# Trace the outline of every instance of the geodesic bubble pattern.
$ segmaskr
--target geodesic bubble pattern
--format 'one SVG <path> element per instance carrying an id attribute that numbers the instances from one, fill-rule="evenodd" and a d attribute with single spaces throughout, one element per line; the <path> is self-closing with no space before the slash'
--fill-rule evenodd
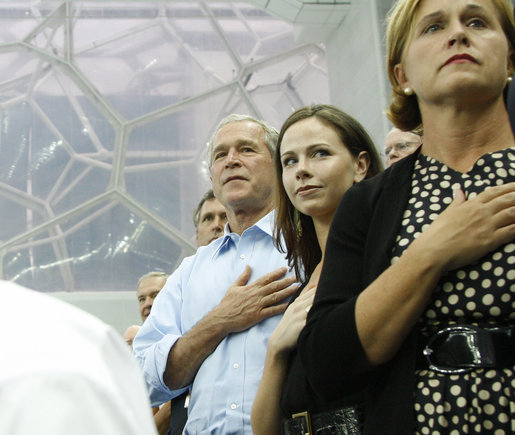
<path id="1" fill-rule="evenodd" d="M 195 251 L 192 213 L 203 192 L 210 187 L 205 162 L 206 144 L 216 123 L 230 113 L 246 113 L 279 126 L 294 109 L 313 102 L 329 102 L 324 46 L 317 44 L 295 44 L 293 26 L 245 3 L 0 1 L 0 132 L 0 277 L 42 291 L 131 290 L 140 275 L 156 268 L 170 273 L 180 261 Z"/>

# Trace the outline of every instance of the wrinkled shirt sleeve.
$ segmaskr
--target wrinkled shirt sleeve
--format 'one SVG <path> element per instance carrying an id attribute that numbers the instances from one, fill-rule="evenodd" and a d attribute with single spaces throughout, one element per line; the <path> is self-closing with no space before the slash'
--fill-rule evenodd
<path id="1" fill-rule="evenodd" d="M 194 256 L 186 258 L 168 280 L 154 302 L 150 315 L 134 341 L 135 351 L 144 372 L 153 404 L 161 403 L 177 395 L 180 391 L 170 391 L 164 384 L 163 379 L 169 352 L 174 343 L 192 328 L 220 303 L 229 288 L 249 265 L 252 270 L 249 283 L 278 268 L 287 266 L 287 261 L 274 245 L 273 236 L 274 213 L 271 212 L 240 235 L 226 231 L 224 236 L 203 247 L 198 248 Z M 191 397 L 188 409 L 188 418 L 184 431 L 186 435 L 201 434 L 252 435 L 250 416 L 253 401 L 262 375 L 268 339 L 282 317 L 278 315 L 268 318 L 245 330 L 225 336 L 201 364 L 191 386 Z M 288 271 L 287 276 L 292 275 L 293 271 Z"/>
<path id="2" fill-rule="evenodd" d="M 181 394 L 188 387 L 178 390 L 170 390 L 165 384 L 163 378 L 170 350 L 175 343 L 183 334 L 181 317 L 182 309 L 182 292 L 184 277 L 191 270 L 192 256 L 184 260 L 176 271 L 171 275 L 153 303 L 151 312 L 136 337 L 133 344 L 134 354 L 142 369 L 149 393 L 152 406 L 157 406 Z"/>

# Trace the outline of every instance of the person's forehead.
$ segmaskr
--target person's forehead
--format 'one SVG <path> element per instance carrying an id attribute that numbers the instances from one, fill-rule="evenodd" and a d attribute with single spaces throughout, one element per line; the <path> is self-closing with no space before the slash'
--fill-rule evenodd
<path id="1" fill-rule="evenodd" d="M 252 141 L 261 144 L 265 147 L 264 138 L 264 132 L 262 126 L 252 121 L 245 120 L 241 121 L 237 121 L 227 124 L 220 128 L 214 139 L 214 147 L 227 146 L 232 146 L 238 144 Z"/>
<path id="2" fill-rule="evenodd" d="M 136 335 L 140 328 L 138 326 L 134 325 L 126 329 L 125 333 L 124 334 L 124 339 L 129 339 L 129 338 L 133 339 Z"/>
<path id="3" fill-rule="evenodd" d="M 202 206 L 200 215 L 202 216 L 210 212 L 220 213 L 225 212 L 225 209 L 223 205 L 215 198 L 211 198 L 211 199 L 206 200 Z"/>
<path id="4" fill-rule="evenodd" d="M 493 0 L 455 0 L 451 1 L 447 0 L 421 0 L 416 7 L 413 14 L 413 26 L 409 41 L 413 40 L 413 34 L 416 24 L 428 17 L 434 20 L 437 16 L 441 19 L 448 13 L 453 11 L 464 12 L 469 11 L 469 13 L 477 13 L 481 12 L 491 14 L 495 19 L 497 25 L 501 26 L 499 14 L 500 14 L 500 7 L 497 6 Z"/>
<path id="5" fill-rule="evenodd" d="M 161 290 L 165 282 L 165 277 L 155 276 L 153 277 L 149 277 L 143 280 L 138 287 L 137 292 L 138 295 L 143 294 L 148 294 L 153 292 L 157 290 Z"/>
<path id="6" fill-rule="evenodd" d="M 413 142 L 419 140 L 419 136 L 414 133 L 406 131 L 398 130 L 394 130 L 388 134 L 385 142 L 385 146 L 390 146 L 393 144 L 405 142 Z"/>
<path id="7" fill-rule="evenodd" d="M 447 0 L 420 0 L 414 11 L 413 16 L 414 21 L 422 18 L 427 14 L 431 14 L 436 11 L 441 12 L 445 12 L 446 8 L 449 10 L 466 8 L 472 10 L 478 10 L 483 9 L 491 12 L 496 13 L 496 6 L 492 0 L 454 0 L 452 3 Z"/>

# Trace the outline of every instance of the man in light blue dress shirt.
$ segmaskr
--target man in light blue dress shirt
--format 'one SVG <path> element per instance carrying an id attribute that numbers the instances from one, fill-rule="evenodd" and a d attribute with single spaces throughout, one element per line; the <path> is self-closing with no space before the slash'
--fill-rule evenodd
<path id="1" fill-rule="evenodd" d="M 287 268 L 286 258 L 275 247 L 273 242 L 274 196 L 277 181 L 273 164 L 273 154 L 277 139 L 277 131 L 260 121 L 241 115 L 231 115 L 220 123 L 212 137 L 208 150 L 211 179 L 216 198 L 226 207 L 228 221 L 224 230 L 224 235 L 207 246 L 199 248 L 194 256 L 186 258 L 169 279 L 155 301 L 150 315 L 134 341 L 134 351 L 142 367 L 148 385 L 153 407 L 180 394 L 186 388 L 192 389 L 185 434 L 251 434 L 250 415 L 253 401 L 261 378 L 268 339 L 286 308 L 287 300 L 296 290 L 295 278 Z"/>

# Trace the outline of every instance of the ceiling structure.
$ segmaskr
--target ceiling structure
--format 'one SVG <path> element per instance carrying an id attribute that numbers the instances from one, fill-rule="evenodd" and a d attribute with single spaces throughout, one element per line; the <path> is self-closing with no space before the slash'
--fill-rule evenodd
<path id="1" fill-rule="evenodd" d="M 191 214 L 201 196 L 210 185 L 205 160 L 206 144 L 215 125 L 229 113 L 247 113 L 278 126 L 295 109 L 313 102 L 330 102 L 325 37 L 340 25 L 351 5 L 351 1 L 315 2 L 288 0 L 254 1 L 250 3 L 222 2 L 152 2 L 0 1 L 0 155 L 0 208 L 3 214 L 0 229 L 0 277 L 42 291 L 124 290 L 132 288 L 140 275 L 154 268 L 171 272 L 184 257 L 195 251 Z"/>

